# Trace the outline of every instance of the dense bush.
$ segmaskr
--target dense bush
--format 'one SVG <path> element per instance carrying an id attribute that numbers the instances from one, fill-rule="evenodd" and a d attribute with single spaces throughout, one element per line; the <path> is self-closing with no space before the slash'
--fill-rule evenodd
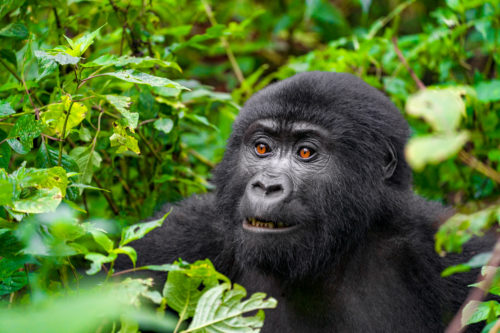
<path id="1" fill-rule="evenodd" d="M 214 330 L 221 323 L 232 325 L 245 324 L 258 330 L 264 317 L 260 310 L 254 317 L 240 316 L 249 311 L 276 306 L 275 301 L 257 293 L 249 300 L 232 304 L 230 313 L 220 313 L 210 302 L 231 294 L 240 301 L 246 291 L 215 271 L 208 260 L 190 264 L 180 261 L 172 264 L 135 268 L 171 271 L 162 293 L 153 290 L 149 279 L 127 279 L 119 283 L 112 265 L 118 255 L 128 256 L 135 263 L 136 251 L 127 244 L 162 224 L 164 219 L 136 225 L 166 202 L 173 202 L 191 194 L 211 190 L 210 171 L 220 159 L 236 113 L 248 97 L 267 84 L 303 71 L 316 70 L 352 72 L 386 93 L 407 116 L 413 132 L 406 154 L 414 170 L 415 188 L 422 196 L 456 206 L 459 213 L 446 222 L 436 236 L 436 250 L 441 254 L 460 250 L 463 243 L 497 224 L 500 217 L 499 190 L 500 176 L 500 4 L 495 0 L 407 1 L 393 7 L 393 1 L 343 0 L 332 3 L 325 0 L 246 1 L 170 0 L 122 0 L 72 1 L 3 0 L 0 9 L 0 332 L 25 331 L 69 332 L 106 331 L 135 332 L 141 327 L 170 331 Z M 496 273 L 500 257 L 500 250 L 478 255 L 467 263 L 446 269 L 444 276 L 484 266 L 481 288 L 500 296 L 500 274 Z M 463 322 L 488 321 L 488 328 L 496 325 L 500 303 L 473 301 L 465 308 Z M 167 307 L 179 313 L 179 319 L 165 311 Z M 156 313 L 148 310 L 155 304 Z"/>

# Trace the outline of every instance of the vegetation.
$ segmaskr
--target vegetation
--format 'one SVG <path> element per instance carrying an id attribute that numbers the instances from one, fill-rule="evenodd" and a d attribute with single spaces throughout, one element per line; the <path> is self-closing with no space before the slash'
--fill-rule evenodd
<path id="1" fill-rule="evenodd" d="M 210 261 L 165 263 L 135 269 L 171 272 L 162 293 L 154 290 L 150 279 L 128 278 L 120 282 L 112 265 L 117 256 L 128 256 L 134 264 L 138 254 L 128 244 L 161 225 L 164 219 L 138 224 L 166 202 L 173 202 L 191 194 L 211 190 L 210 171 L 221 157 L 235 114 L 248 97 L 269 83 L 303 71 L 318 70 L 354 73 L 386 93 L 405 114 L 414 132 L 405 152 L 414 169 L 415 190 L 425 197 L 455 206 L 459 212 L 444 224 L 436 236 L 436 250 L 441 254 L 459 250 L 468 239 L 496 226 L 500 218 L 500 78 L 500 4 L 495 0 L 405 1 L 394 6 L 394 1 L 346 0 L 331 2 L 324 0 L 241 1 L 178 0 L 2 0 L 0 10 L 0 332 L 137 332 L 139 327 L 162 331 L 232 332 L 231 327 L 247 326 L 246 332 L 257 332 L 264 319 L 262 309 L 248 317 L 242 313 L 276 306 L 276 301 L 258 293 L 243 301 L 246 291 L 215 271 Z M 494 251 L 477 255 L 470 262 L 444 270 L 443 275 L 455 274 L 482 266 L 483 279 L 463 310 L 462 324 L 487 321 L 485 331 L 499 329 L 500 302 L 482 302 L 482 289 L 500 296 L 500 245 Z"/>

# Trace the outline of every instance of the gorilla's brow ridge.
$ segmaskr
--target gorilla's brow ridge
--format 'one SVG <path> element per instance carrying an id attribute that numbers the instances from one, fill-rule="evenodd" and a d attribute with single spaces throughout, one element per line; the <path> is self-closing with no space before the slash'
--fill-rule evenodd
<path id="1" fill-rule="evenodd" d="M 284 121 L 280 122 L 272 119 L 261 119 L 252 123 L 245 132 L 244 138 L 247 138 L 257 131 L 263 131 L 273 136 L 277 137 L 285 133 L 295 137 L 316 136 L 326 140 L 330 137 L 329 133 L 325 128 L 305 121 L 291 122 Z"/>

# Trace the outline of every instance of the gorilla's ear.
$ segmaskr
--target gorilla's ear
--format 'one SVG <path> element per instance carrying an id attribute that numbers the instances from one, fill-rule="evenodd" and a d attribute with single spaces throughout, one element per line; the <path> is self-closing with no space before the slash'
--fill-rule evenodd
<path id="1" fill-rule="evenodd" d="M 392 143 L 390 142 L 386 142 L 386 153 L 384 157 L 384 167 L 383 165 L 384 178 L 387 179 L 391 178 L 395 171 L 398 163 L 397 155 L 394 147 Z"/>

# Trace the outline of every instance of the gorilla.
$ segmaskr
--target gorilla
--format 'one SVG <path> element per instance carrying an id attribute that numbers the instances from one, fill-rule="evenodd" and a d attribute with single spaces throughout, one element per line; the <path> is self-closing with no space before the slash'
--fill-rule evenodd
<path id="1" fill-rule="evenodd" d="M 277 309 L 266 310 L 266 318 L 262 332 L 441 332 L 467 296 L 467 285 L 474 281 L 474 273 L 458 274 L 445 279 L 439 275 L 445 267 L 465 260 L 478 252 L 474 247 L 465 248 L 463 254 L 441 258 L 435 253 L 433 236 L 448 211 L 438 204 L 427 201 L 413 193 L 411 171 L 404 157 L 404 147 L 409 135 L 409 126 L 394 104 L 379 91 L 349 73 L 307 72 L 270 85 L 250 98 L 235 120 L 223 159 L 214 171 L 215 192 L 189 198 L 175 205 L 163 226 L 132 244 L 138 253 L 138 265 L 170 263 L 179 258 L 189 262 L 209 258 L 217 269 L 252 292 L 262 291 L 279 300 Z M 157 276 L 159 284 L 165 280 L 165 276 Z"/>

